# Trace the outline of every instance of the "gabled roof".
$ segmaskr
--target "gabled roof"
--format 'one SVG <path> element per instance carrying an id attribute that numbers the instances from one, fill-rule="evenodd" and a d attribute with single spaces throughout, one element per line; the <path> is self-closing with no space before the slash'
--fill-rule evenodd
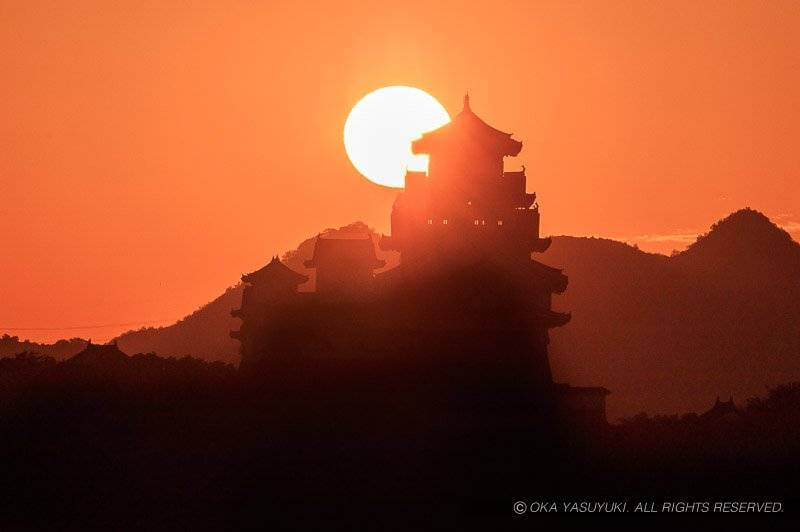
<path id="1" fill-rule="evenodd" d="M 552 290 L 556 293 L 562 293 L 567 289 L 568 279 L 561 269 L 551 267 L 535 260 L 531 260 L 527 265 L 527 272 L 536 278 L 540 282 L 547 282 Z"/>
<path id="2" fill-rule="evenodd" d="M 128 356 L 118 348 L 116 341 L 109 344 L 93 344 L 89 339 L 86 346 L 86 348 L 69 359 L 71 363 L 88 364 L 101 364 L 114 363 L 126 360 Z"/>
<path id="3" fill-rule="evenodd" d="M 738 410 L 731 395 L 729 401 L 721 401 L 718 395 L 711 409 L 700 415 L 700 419 L 716 419 L 732 414 L 737 414 Z"/>
<path id="4" fill-rule="evenodd" d="M 535 314 L 540 323 L 546 324 L 550 328 L 560 327 L 568 323 L 571 319 L 571 312 L 563 313 L 547 309 L 541 309 Z"/>
<path id="5" fill-rule="evenodd" d="M 275 255 L 270 262 L 260 269 L 242 276 L 242 281 L 249 284 L 264 284 L 266 283 L 292 286 L 296 286 L 307 281 L 308 277 L 298 273 L 286 266 Z"/>
<path id="6" fill-rule="evenodd" d="M 465 95 L 463 109 L 452 121 L 437 129 L 424 134 L 420 139 L 412 142 L 412 152 L 416 154 L 434 154 L 439 146 L 449 144 L 454 141 L 462 143 L 468 140 L 496 154 L 506 156 L 515 156 L 521 151 L 522 143 L 511 138 L 512 134 L 504 132 L 490 126 L 480 118 L 470 109 L 469 96 Z"/>
<path id="7" fill-rule="evenodd" d="M 376 269 L 385 266 L 385 261 L 378 259 L 375 253 L 375 247 L 371 237 L 368 233 L 364 238 L 327 238 L 317 237 L 312 258 L 304 263 L 305 267 L 316 268 L 321 263 L 343 263 Z"/>

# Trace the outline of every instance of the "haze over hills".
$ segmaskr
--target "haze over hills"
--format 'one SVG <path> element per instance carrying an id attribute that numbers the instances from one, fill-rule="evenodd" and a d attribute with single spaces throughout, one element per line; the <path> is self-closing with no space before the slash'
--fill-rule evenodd
<path id="1" fill-rule="evenodd" d="M 553 299 L 557 309 L 572 311 L 572 322 L 551 332 L 551 361 L 556 381 L 593 385 L 601 384 L 613 391 L 607 400 L 610 419 L 640 413 L 680 413 L 706 410 L 717 395 L 727 398 L 731 393 L 738 402 L 765 392 L 766 388 L 800 378 L 800 245 L 758 211 L 743 209 L 716 223 L 685 251 L 670 257 L 647 253 L 617 241 L 596 238 L 557 236 L 547 253 L 535 255 L 538 260 L 565 270 L 570 283 L 566 293 Z M 238 363 L 238 344 L 227 333 L 239 327 L 239 320 L 230 316 L 231 309 L 240 307 L 242 287 L 237 285 L 172 326 L 131 331 L 118 337 L 119 347 L 128 353 L 153 352 L 164 355 L 192 355 L 206 359 Z M 302 265 L 313 253 L 314 238 L 309 238 L 281 257 L 287 265 L 311 278 L 300 290 L 313 290 L 313 272 Z M 358 222 L 341 228 L 324 230 L 323 236 L 363 235 L 370 228 Z M 397 254 L 378 250 L 379 258 L 387 261 L 386 270 L 397 264 Z"/>
<path id="2" fill-rule="evenodd" d="M 167 355 L 191 355 L 210 360 L 220 360 L 238 365 L 239 359 L 239 342 L 229 337 L 229 331 L 238 329 L 241 323 L 239 319 L 231 317 L 230 310 L 241 307 L 242 285 L 238 284 L 229 288 L 219 297 L 173 325 L 159 328 L 147 328 L 125 333 L 118 338 L 120 348 L 129 353 L 150 352 Z M 308 276 L 310 280 L 298 288 L 302 291 L 314 291 L 315 271 L 304 267 L 303 262 L 313 256 L 315 236 L 302 242 L 296 249 L 284 253 L 282 260 L 291 268 Z M 322 236 L 344 238 L 350 236 L 360 237 L 369 231 L 377 243 L 378 235 L 363 223 L 357 222 L 337 229 L 330 228 L 320 232 Z M 375 247 L 379 257 L 388 261 L 385 269 L 395 266 L 398 262 L 398 255 L 393 252 L 385 252 Z"/>
<path id="3" fill-rule="evenodd" d="M 6 357 L 15 355 L 24 352 L 29 352 L 52 357 L 56 359 L 62 359 L 70 357 L 83 349 L 86 345 L 87 341 L 81 338 L 63 339 L 51 344 L 34 342 L 27 340 L 20 340 L 18 336 L 13 336 L 5 334 L 0 337 L 0 357 Z"/>
<path id="4" fill-rule="evenodd" d="M 556 238 L 543 260 L 566 269 L 571 285 L 556 304 L 573 312 L 573 319 L 566 327 L 552 331 L 551 360 L 556 376 L 578 384 L 600 382 L 613 391 L 609 399 L 609 415 L 631 415 L 638 411 L 673 413 L 706 410 L 718 395 L 743 402 L 746 398 L 764 393 L 767 386 L 800 379 L 800 246 L 759 212 L 747 209 L 738 211 L 718 223 L 687 250 L 670 258 L 643 253 L 626 245 L 607 240 L 564 237 Z"/>

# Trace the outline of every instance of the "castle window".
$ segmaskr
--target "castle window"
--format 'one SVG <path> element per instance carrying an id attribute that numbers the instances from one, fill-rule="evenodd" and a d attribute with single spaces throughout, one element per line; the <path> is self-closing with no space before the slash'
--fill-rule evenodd
<path id="1" fill-rule="evenodd" d="M 481 225 L 486 225 L 486 221 L 485 220 L 481 220 Z"/>
<path id="2" fill-rule="evenodd" d="M 432 219 L 428 219 L 427 222 L 428 225 L 432 225 L 433 224 L 433 220 Z"/>
<path id="3" fill-rule="evenodd" d="M 502 226 L 503 224 L 503 220 L 498 220 L 497 223 L 498 226 Z"/>
<path id="4" fill-rule="evenodd" d="M 443 225 L 447 225 L 448 224 L 448 220 L 447 219 L 443 219 L 442 222 Z"/>
<path id="5" fill-rule="evenodd" d="M 474 221 L 474 225 L 479 225 L 479 220 L 475 219 Z"/>

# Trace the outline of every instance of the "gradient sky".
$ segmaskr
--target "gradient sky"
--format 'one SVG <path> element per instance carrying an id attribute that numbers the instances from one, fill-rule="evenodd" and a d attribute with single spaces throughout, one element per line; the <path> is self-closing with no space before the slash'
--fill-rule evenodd
<path id="1" fill-rule="evenodd" d="M 475 113 L 524 142 L 519 158 L 507 161 L 508 170 L 526 164 L 531 190 L 538 192 L 544 233 L 605 236 L 638 243 L 643 249 L 670 252 L 732 210 L 751 205 L 798 235 L 800 227 L 800 1 L 543 2 L 290 2 L 0 1 L 0 269 L 0 331 L 40 340 L 81 335 L 103 340 L 134 325 L 170 322 L 194 310 L 250 271 L 322 229 L 360 219 L 386 233 L 395 191 L 371 184 L 352 168 L 342 146 L 342 127 L 350 109 L 365 93 L 395 83 L 418 87 L 436 96 L 453 115 L 468 89 Z M 131 324 L 55 331 L 5 329 Z"/>

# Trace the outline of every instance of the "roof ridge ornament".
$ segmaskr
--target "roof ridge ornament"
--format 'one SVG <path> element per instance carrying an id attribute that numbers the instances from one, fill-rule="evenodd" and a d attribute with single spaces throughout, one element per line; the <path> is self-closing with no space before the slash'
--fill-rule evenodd
<path id="1" fill-rule="evenodd" d="M 470 111 L 471 113 L 470 103 L 470 99 L 468 91 L 466 91 L 464 96 L 463 103 L 463 107 L 462 111 Z"/>

